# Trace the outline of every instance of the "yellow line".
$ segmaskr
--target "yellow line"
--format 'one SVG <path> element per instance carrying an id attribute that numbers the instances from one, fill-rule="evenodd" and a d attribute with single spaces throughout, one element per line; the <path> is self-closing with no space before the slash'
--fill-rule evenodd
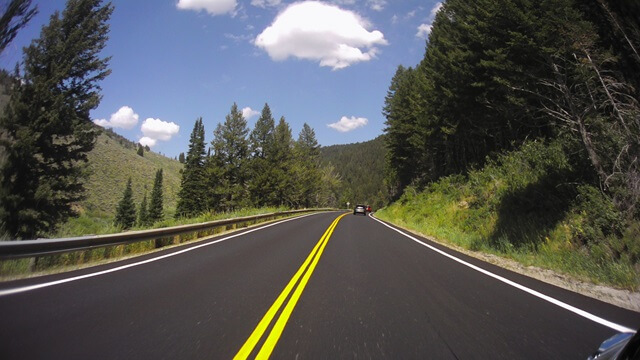
<path id="1" fill-rule="evenodd" d="M 297 287 L 273 328 L 258 354 L 256 359 L 268 359 L 276 345 L 285 327 L 292 312 L 307 284 L 309 279 L 313 272 L 336 226 L 338 221 L 347 214 L 344 214 L 337 218 L 328 235 L 322 245 L 308 270 Z"/>
<path id="2" fill-rule="evenodd" d="M 307 266 L 313 261 L 312 267 L 306 273 L 303 279 L 305 285 L 319 259 L 323 249 L 336 226 L 338 222 L 346 213 L 336 218 L 322 236 L 309 255 L 270 308 L 258 324 L 252 333 L 236 355 L 234 356 L 234 360 L 242 360 L 247 359 L 266 330 L 269 325 L 297 282 L 307 269 Z M 304 287 L 300 291 L 300 284 L 294 294 L 299 293 L 289 312 L 291 312 Z M 272 351 L 279 337 L 279 335 L 274 339 L 270 334 L 268 340 L 272 339 L 273 344 Z M 281 333 L 289 316 L 288 315 L 282 324 Z M 281 323 L 282 313 L 277 324 Z M 291 303 L 291 299 L 286 307 L 289 308 Z M 271 351 L 264 356 L 269 357 Z"/>

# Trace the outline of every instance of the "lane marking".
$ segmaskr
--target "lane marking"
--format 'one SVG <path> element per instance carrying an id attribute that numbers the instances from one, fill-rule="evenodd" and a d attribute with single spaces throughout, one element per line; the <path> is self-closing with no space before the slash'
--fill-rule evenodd
<path id="1" fill-rule="evenodd" d="M 472 269 L 484 274 L 509 285 L 562 308 L 590 320 L 619 332 L 628 332 L 635 333 L 636 330 L 624 326 L 607 320 L 556 299 L 510 280 L 474 265 L 445 252 L 421 241 L 414 237 L 403 232 L 372 216 L 371 218 L 417 243 Z"/>
<path id="2" fill-rule="evenodd" d="M 309 216 L 319 214 L 317 213 L 313 213 L 283 220 L 260 227 L 252 229 L 210 242 L 198 245 L 185 249 L 153 258 L 121 266 L 101 271 L 54 281 L 0 290 L 0 297 L 26 292 L 57 285 L 103 275 L 130 268 L 150 263 L 192 251 L 237 237 L 294 220 L 300 219 Z"/>
<path id="3" fill-rule="evenodd" d="M 268 359 L 276 345 L 285 327 L 288 320 L 311 276 L 334 230 L 341 219 L 349 213 L 345 213 L 337 217 L 327 229 L 306 259 L 280 294 L 235 356 L 233 360 L 243 360 L 249 357 L 271 323 L 277 313 L 291 293 L 292 289 L 296 286 L 295 290 L 281 313 L 272 329 L 257 355 L 255 359 Z M 298 281 L 302 276 L 302 281 Z"/>

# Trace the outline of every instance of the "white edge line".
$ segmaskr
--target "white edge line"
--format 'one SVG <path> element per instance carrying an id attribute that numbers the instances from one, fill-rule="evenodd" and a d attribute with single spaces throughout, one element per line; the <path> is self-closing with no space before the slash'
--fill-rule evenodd
<path id="1" fill-rule="evenodd" d="M 185 253 L 207 246 L 208 246 L 263 229 L 290 221 L 317 214 L 318 212 L 287 219 L 280 221 L 256 228 L 250 229 L 241 233 L 234 234 L 214 241 L 205 243 L 167 254 L 141 261 L 101 271 L 54 281 L 2 290 L 0 290 L 0 297 L 5 296 L 12 295 L 25 292 L 70 282 L 98 276 L 142 265 Z M 188 246 L 188 243 L 183 244 Z"/>
<path id="2" fill-rule="evenodd" d="M 486 275 L 530 294 L 574 313 L 585 318 L 620 332 L 624 332 L 635 333 L 635 330 L 607 320 L 546 295 L 486 270 L 458 258 L 434 247 L 421 241 L 416 238 L 401 231 L 376 218 L 371 215 L 370 217 L 380 223 L 389 228 L 414 241 L 419 244 L 428 248 L 459 263 Z"/>

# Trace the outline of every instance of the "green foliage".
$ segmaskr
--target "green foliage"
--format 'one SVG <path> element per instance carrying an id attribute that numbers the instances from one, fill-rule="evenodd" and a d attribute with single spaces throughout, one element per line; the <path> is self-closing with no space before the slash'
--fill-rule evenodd
<path id="1" fill-rule="evenodd" d="M 246 121 L 235 103 L 231 107 L 230 113 L 225 118 L 225 122 L 218 125 L 214 133 L 214 139 L 212 142 L 213 152 L 216 159 L 213 163 L 218 167 L 219 172 L 218 183 L 218 188 L 223 189 L 217 193 L 221 195 L 218 209 L 225 211 L 232 211 L 249 205 L 249 199 L 246 185 L 248 181 L 249 149 L 248 130 Z"/>
<path id="2" fill-rule="evenodd" d="M 24 49 L 24 75 L 21 82 L 15 84 L 9 103 L 0 121 L 4 136 L 0 138 L 0 145 L 6 149 L 6 159 L 2 165 L 0 181 L 0 221 L 11 234 L 23 239 L 43 235 L 76 214 L 71 205 L 83 198 L 83 182 L 86 177 L 85 166 L 88 152 L 93 148 L 97 134 L 89 118 L 89 111 L 97 107 L 100 99 L 98 82 L 109 74 L 108 58 L 100 58 L 99 54 L 106 44 L 108 29 L 107 21 L 114 7 L 108 4 L 102 7 L 99 0 L 69 0 L 62 16 L 57 12 L 51 16 L 49 24 L 43 27 L 40 36 Z"/>
<path id="3" fill-rule="evenodd" d="M 151 194 L 151 200 L 149 205 L 148 214 L 148 220 L 150 223 L 154 223 L 163 219 L 164 218 L 163 205 L 163 170 L 159 168 L 156 172 L 153 188 Z"/>
<path id="4" fill-rule="evenodd" d="M 634 238 L 639 227 L 635 221 L 623 234 L 624 223 L 619 212 L 608 198 L 598 189 L 575 181 L 579 175 L 569 163 L 563 147 L 559 142 L 547 143 L 536 141 L 525 143 L 520 149 L 488 159 L 486 166 L 467 175 L 451 175 L 430 184 L 422 191 L 410 186 L 397 202 L 375 214 L 381 218 L 471 250 L 481 250 L 510 257 L 528 264 L 554 269 L 596 281 L 633 289 L 639 285 L 638 238 Z"/>
<path id="5" fill-rule="evenodd" d="M 147 200 L 147 198 L 146 193 L 145 193 L 139 207 L 138 214 L 137 225 L 140 227 L 148 226 L 150 222 L 149 219 Z"/>
<path id="6" fill-rule="evenodd" d="M 121 200 L 118 205 L 114 222 L 116 226 L 119 226 L 123 229 L 128 229 L 134 226 L 136 220 L 135 207 L 132 196 L 132 187 L 131 178 L 129 178 Z"/>
<path id="7" fill-rule="evenodd" d="M 37 6 L 30 8 L 32 0 L 10 0 L 10 2 L 2 7 L 3 12 L 0 17 L 0 55 L 6 47 L 16 36 L 18 31 L 22 28 L 29 22 L 31 18 L 37 14 Z"/>
<path id="8" fill-rule="evenodd" d="M 85 184 L 87 198 L 78 203 L 78 209 L 81 215 L 85 214 L 95 217 L 97 222 L 108 218 L 112 220 L 115 215 L 115 210 L 122 194 L 122 186 L 131 176 L 134 202 L 139 203 L 145 194 L 149 193 L 153 186 L 154 180 L 154 175 L 159 168 L 163 169 L 163 202 L 166 212 L 172 216 L 175 211 L 177 200 L 177 195 L 180 188 L 181 170 L 185 167 L 177 161 L 150 151 L 143 158 L 137 155 L 135 149 L 136 144 L 125 139 L 109 130 L 105 130 L 98 138 L 94 149 L 88 153 L 88 169 L 89 177 Z"/>
<path id="9" fill-rule="evenodd" d="M 275 193 L 275 178 L 273 174 L 275 170 L 272 159 L 267 158 L 267 154 L 271 153 L 274 146 L 274 140 L 275 122 L 268 104 L 265 105 L 260 116 L 249 136 L 251 157 L 249 166 L 252 174 L 250 178 L 248 186 L 251 200 L 256 206 L 261 206 L 276 205 L 278 202 Z"/>
<path id="10" fill-rule="evenodd" d="M 184 164 L 186 162 L 184 153 L 182 151 L 179 155 L 178 160 L 181 164 Z"/>
<path id="11" fill-rule="evenodd" d="M 370 141 L 359 143 L 343 145 L 336 145 L 320 148 L 320 155 L 323 177 L 332 178 L 335 184 L 324 188 L 325 194 L 336 199 L 337 203 L 330 202 L 332 206 L 345 207 L 347 201 L 353 204 L 358 203 L 369 204 L 376 210 L 389 203 L 384 179 L 386 150 L 385 143 L 385 135 Z M 330 192 L 329 188 L 335 189 Z"/>
<path id="12" fill-rule="evenodd" d="M 205 194 L 206 194 L 205 181 L 205 132 L 202 118 L 198 118 L 195 123 L 190 139 L 189 148 L 186 159 L 185 167 L 182 173 L 182 178 L 180 191 L 178 194 L 178 201 L 176 209 L 175 217 L 193 216 L 204 211 L 206 207 Z"/>
<path id="13" fill-rule="evenodd" d="M 144 148 L 143 146 L 139 144 L 138 146 L 137 155 L 143 157 L 144 155 Z"/>

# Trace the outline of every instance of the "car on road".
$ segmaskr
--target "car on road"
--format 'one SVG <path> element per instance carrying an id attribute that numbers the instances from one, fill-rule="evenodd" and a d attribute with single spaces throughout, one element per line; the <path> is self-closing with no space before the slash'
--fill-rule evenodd
<path id="1" fill-rule="evenodd" d="M 363 205 L 356 205 L 353 213 L 354 215 L 361 214 L 365 216 L 366 216 L 366 207 Z"/>

